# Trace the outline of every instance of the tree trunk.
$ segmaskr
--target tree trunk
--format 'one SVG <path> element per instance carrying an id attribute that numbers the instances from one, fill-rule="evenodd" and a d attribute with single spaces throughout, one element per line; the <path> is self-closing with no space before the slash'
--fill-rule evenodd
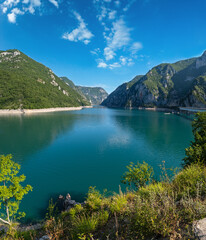
<path id="1" fill-rule="evenodd" d="M 9 209 L 7 205 L 6 209 L 7 217 L 9 225 L 11 224 L 9 216 Z"/>
<path id="2" fill-rule="evenodd" d="M 11 225 L 11 222 L 9 222 L 1 218 L 0 217 L 0 221 L 1 221 L 6 224 Z"/>

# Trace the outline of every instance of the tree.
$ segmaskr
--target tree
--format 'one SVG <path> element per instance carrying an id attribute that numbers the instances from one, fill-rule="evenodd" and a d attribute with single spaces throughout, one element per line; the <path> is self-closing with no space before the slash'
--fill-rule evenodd
<path id="1" fill-rule="evenodd" d="M 26 177 L 23 175 L 17 176 L 19 173 L 20 167 L 21 166 L 13 161 L 12 160 L 12 155 L 8 155 L 6 156 L 2 155 L 1 157 L 0 155 L 0 207 L 1 211 L 5 212 L 7 214 L 2 214 L 1 218 L 0 216 L 0 221 L 6 224 L 12 225 L 12 219 L 20 219 L 20 218 L 25 216 L 25 212 L 20 212 L 18 213 L 20 203 L 23 198 L 25 194 L 32 190 L 32 186 L 28 185 L 24 187 L 20 184 L 25 181 Z"/>
<path id="2" fill-rule="evenodd" d="M 192 141 L 189 147 L 185 149 L 186 156 L 184 159 L 184 161 L 185 165 L 189 165 L 193 163 L 200 163 L 206 165 L 206 112 L 201 112 L 203 113 L 198 113 L 197 112 L 196 117 L 192 124 L 194 139 L 194 141 Z"/>
<path id="3" fill-rule="evenodd" d="M 127 167 L 128 171 L 123 175 L 123 179 L 121 182 L 125 184 L 129 184 L 131 187 L 131 184 L 134 184 L 136 188 L 139 188 L 145 186 L 152 178 L 154 174 L 153 168 L 146 163 L 144 161 L 141 165 L 141 163 L 137 163 L 135 166 L 134 163 L 130 163 L 129 167 L 128 165 Z"/>

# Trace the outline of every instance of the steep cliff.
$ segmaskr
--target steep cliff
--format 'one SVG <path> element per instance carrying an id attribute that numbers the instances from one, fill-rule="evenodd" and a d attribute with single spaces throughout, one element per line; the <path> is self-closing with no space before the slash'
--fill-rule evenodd
<path id="1" fill-rule="evenodd" d="M 201 57 L 184 60 L 171 64 L 161 64 L 151 69 L 147 74 L 143 76 L 139 79 L 135 83 L 128 87 L 129 83 L 125 83 L 118 87 L 115 91 L 111 93 L 108 97 L 102 104 L 102 105 L 110 107 L 175 107 L 179 106 L 200 107 L 206 107 L 206 89 L 205 85 L 206 67 L 206 50 Z"/>
<path id="2" fill-rule="evenodd" d="M 75 90 L 85 98 L 85 100 L 89 101 L 90 103 L 94 105 L 98 105 L 100 104 L 107 98 L 108 94 L 103 88 L 99 87 L 95 87 L 79 86 L 75 85 L 71 80 L 66 77 L 61 77 L 61 78 L 67 85 L 71 87 Z"/>

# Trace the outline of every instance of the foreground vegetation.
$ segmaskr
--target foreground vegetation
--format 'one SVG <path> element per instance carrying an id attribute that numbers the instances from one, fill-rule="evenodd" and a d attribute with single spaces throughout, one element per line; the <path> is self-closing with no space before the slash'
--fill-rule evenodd
<path id="1" fill-rule="evenodd" d="M 22 232 L 11 227 L 5 235 L 2 231 L 2 239 L 38 239 L 46 234 L 51 239 L 80 239 L 84 240 L 89 239 L 154 239 L 194 239 L 192 225 L 194 221 L 206 217 L 206 156 L 205 152 L 206 136 L 206 113 L 198 114 L 193 126 L 194 140 L 186 151 L 186 157 L 184 160 L 184 168 L 179 172 L 172 170 L 173 178 L 169 172 L 170 170 L 166 169 L 163 162 L 162 169 L 162 173 L 160 181 L 153 180 L 153 169 L 146 163 L 131 164 L 127 167 L 127 171 L 123 176 L 122 182 L 129 185 L 129 189 L 124 194 L 120 189 L 119 193 L 107 196 L 107 193 L 102 194 L 92 186 L 89 190 L 86 200 L 83 204 L 78 204 L 69 210 L 57 213 L 55 205 L 51 201 L 49 206 L 46 218 L 41 229 Z"/>

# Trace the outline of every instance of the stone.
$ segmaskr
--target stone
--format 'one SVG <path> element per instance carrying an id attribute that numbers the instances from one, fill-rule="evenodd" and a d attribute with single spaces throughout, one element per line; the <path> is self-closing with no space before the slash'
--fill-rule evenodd
<path id="1" fill-rule="evenodd" d="M 203 219 L 198 221 L 197 221 L 193 224 L 194 232 L 196 238 L 200 240 L 206 240 L 206 218 Z"/>
<path id="2" fill-rule="evenodd" d="M 53 238 L 51 238 L 47 235 L 45 235 L 38 240 L 51 240 Z"/>
<path id="3" fill-rule="evenodd" d="M 59 211 L 61 211 L 65 210 L 64 206 L 64 202 L 65 200 L 63 195 L 59 195 L 57 202 L 56 208 L 57 207 Z"/>
<path id="4" fill-rule="evenodd" d="M 69 193 L 67 193 L 66 198 L 66 200 L 71 200 L 71 197 Z"/>

